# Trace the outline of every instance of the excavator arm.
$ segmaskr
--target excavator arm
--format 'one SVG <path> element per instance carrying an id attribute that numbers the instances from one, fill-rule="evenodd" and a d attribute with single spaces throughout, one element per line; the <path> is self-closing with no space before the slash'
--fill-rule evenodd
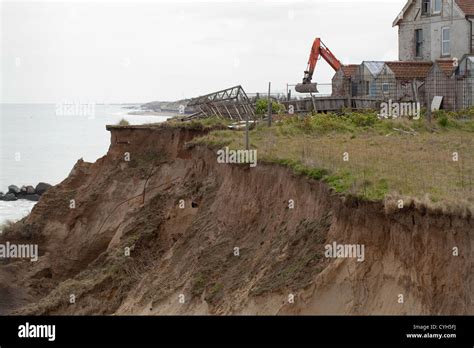
<path id="1" fill-rule="evenodd" d="M 317 85 L 314 83 L 312 83 L 312 77 L 318 61 L 320 57 L 323 57 L 334 70 L 336 71 L 340 69 L 342 65 L 341 63 L 329 49 L 324 44 L 320 38 L 316 38 L 313 43 L 308 63 L 307 69 L 304 73 L 303 83 L 296 85 L 296 91 L 302 93 L 317 93 Z"/>

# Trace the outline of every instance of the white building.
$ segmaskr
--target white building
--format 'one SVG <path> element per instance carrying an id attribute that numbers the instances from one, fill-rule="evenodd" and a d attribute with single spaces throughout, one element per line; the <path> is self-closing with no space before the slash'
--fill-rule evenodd
<path id="1" fill-rule="evenodd" d="M 472 54 L 474 45 L 473 34 L 474 6 L 474 0 L 409 0 L 398 17 L 394 21 L 393 25 L 399 27 L 399 60 L 404 61 L 424 60 L 433 62 L 440 59 L 453 59 L 461 61 L 465 55 Z"/>

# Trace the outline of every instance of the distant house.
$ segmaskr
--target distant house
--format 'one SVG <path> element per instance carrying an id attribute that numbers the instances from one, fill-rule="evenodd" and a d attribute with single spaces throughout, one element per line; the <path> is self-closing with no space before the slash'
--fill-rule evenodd
<path id="1" fill-rule="evenodd" d="M 355 77 L 352 82 L 352 96 L 363 97 L 378 99 L 385 99 L 385 97 L 389 95 L 391 89 L 393 89 L 396 83 L 395 76 L 385 62 L 381 61 L 364 61 L 359 67 Z"/>
<path id="2" fill-rule="evenodd" d="M 396 81 L 395 88 L 390 91 L 390 99 L 398 101 L 419 101 L 423 104 L 425 97 L 425 81 L 433 65 L 433 62 L 404 62 L 397 61 L 395 62 L 386 62 L 387 65 L 393 73 Z"/>
<path id="3" fill-rule="evenodd" d="M 457 72 L 457 76 L 464 78 L 469 78 L 474 77 L 474 56 L 465 56 L 461 62 L 459 62 L 459 67 Z"/>
<path id="4" fill-rule="evenodd" d="M 473 34 L 474 0 L 409 0 L 398 17 L 394 21 L 393 26 L 399 26 L 399 61 L 412 61 L 416 60 L 433 61 L 450 58 L 460 60 L 466 55 L 474 53 L 474 38 Z"/>
<path id="5" fill-rule="evenodd" d="M 431 103 L 434 97 L 438 96 L 443 97 L 441 106 L 443 109 L 454 110 L 458 109 L 456 97 L 457 93 L 457 80 L 455 75 L 457 68 L 456 60 L 450 59 L 452 60 L 437 60 L 433 65 L 426 79 L 425 91 L 427 103 Z"/>
<path id="6" fill-rule="evenodd" d="M 394 62 L 372 61 L 365 61 L 358 65 L 349 65 L 340 69 L 333 77 L 333 96 L 341 96 L 352 97 L 352 105 L 363 107 L 377 105 L 377 101 L 418 101 L 425 106 L 431 105 L 434 97 L 442 97 L 441 108 L 452 110 L 471 107 L 474 103 L 474 0 L 408 0 L 402 11 L 392 24 L 399 27 L 399 61 Z"/>
<path id="7" fill-rule="evenodd" d="M 350 65 L 346 65 L 341 67 L 335 74 L 332 80 L 332 96 L 347 96 L 351 94 L 352 82 L 356 77 L 359 66 L 360 65 L 352 64 Z"/>
<path id="8" fill-rule="evenodd" d="M 457 70 L 455 74 L 457 82 L 456 83 L 456 107 L 459 109 L 472 107 L 474 104 L 474 56 L 465 56 L 461 61 Z"/>
<path id="9" fill-rule="evenodd" d="M 333 76 L 333 96 L 349 96 L 381 100 L 382 101 L 387 101 L 391 99 L 395 101 L 415 101 L 424 99 L 424 92 L 423 88 L 425 80 L 429 73 L 433 63 L 429 62 L 398 62 L 367 61 L 359 65 L 349 65 L 342 68 Z"/>

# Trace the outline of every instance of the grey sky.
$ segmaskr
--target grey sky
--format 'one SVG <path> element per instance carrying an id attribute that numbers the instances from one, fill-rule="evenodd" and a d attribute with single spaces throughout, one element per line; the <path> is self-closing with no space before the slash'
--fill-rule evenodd
<path id="1" fill-rule="evenodd" d="M 406 0 L 356 1 L 256 1 L 174 1 L 140 2 L 136 1 L 50 2 L 1 2 L 1 102 L 30 103 L 56 103 L 64 100 L 78 102 L 144 102 L 154 100 L 169 100 L 195 96 L 241 83 L 248 93 L 266 90 L 268 81 L 277 89 L 283 91 L 287 83 L 300 83 L 313 39 L 319 36 L 343 63 L 359 63 L 364 60 L 397 60 L 397 28 L 392 28 L 392 22 L 405 4 Z M 314 79 L 320 83 L 329 83 L 334 71 L 325 62 L 320 60 Z"/>

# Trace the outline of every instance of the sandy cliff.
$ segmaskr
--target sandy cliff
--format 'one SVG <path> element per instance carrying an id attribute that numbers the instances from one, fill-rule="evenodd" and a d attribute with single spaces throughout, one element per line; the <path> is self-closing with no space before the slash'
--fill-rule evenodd
<path id="1" fill-rule="evenodd" d="M 0 235 L 0 243 L 38 243 L 41 257 L 37 263 L 10 260 L 0 263 L 0 313 L 30 314 L 474 314 L 473 254 L 474 226 L 472 217 L 441 214 L 413 204 L 401 209 L 387 211 L 382 203 L 370 203 L 338 197 L 323 183 L 295 175 L 283 167 L 261 163 L 255 168 L 239 165 L 217 164 L 215 152 L 206 147 L 185 145 L 201 131 L 169 128 L 112 127 L 111 144 L 108 154 L 93 164 L 78 161 L 68 178 L 45 194 L 29 216 Z M 351 258 L 326 258 L 324 246 L 333 242 L 365 245 L 365 258 L 363 263 Z M 453 247 L 459 247 L 459 256 L 453 256 Z M 288 208 L 289 200 L 294 200 L 294 209 Z M 287 301 L 294 294 L 294 303 Z"/>

